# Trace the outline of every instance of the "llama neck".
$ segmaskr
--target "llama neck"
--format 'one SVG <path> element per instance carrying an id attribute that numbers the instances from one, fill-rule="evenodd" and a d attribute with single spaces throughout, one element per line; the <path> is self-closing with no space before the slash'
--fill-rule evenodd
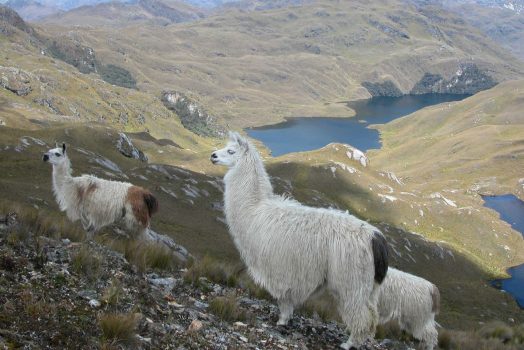
<path id="1" fill-rule="evenodd" d="M 226 175 L 224 179 L 225 185 L 225 202 L 226 216 L 232 216 L 230 214 L 249 215 L 249 209 L 256 205 L 262 200 L 269 198 L 273 194 L 273 190 L 263 163 L 257 152 L 251 149 L 246 156 L 241 158 L 235 167 L 230 170 Z"/>
<path id="2" fill-rule="evenodd" d="M 72 173 L 71 164 L 68 158 L 65 158 L 61 164 L 53 165 L 53 187 L 56 197 L 62 198 L 66 189 L 71 183 L 72 177 Z"/>

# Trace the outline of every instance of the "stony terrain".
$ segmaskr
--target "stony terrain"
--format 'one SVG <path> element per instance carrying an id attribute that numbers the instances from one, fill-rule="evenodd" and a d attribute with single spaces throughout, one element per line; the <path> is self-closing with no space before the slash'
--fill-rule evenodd
<path id="1" fill-rule="evenodd" d="M 256 349 L 336 349 L 346 336 L 342 328 L 334 322 L 324 323 L 317 314 L 315 318 L 296 316 L 288 327 L 277 327 L 278 309 L 274 303 L 254 298 L 245 289 L 217 284 L 202 276 L 193 284 L 187 278 L 187 269 L 161 270 L 150 269 L 139 272 L 136 266 L 129 263 L 123 255 L 95 242 L 76 243 L 67 238 L 55 238 L 37 234 L 36 228 L 21 222 L 15 212 L 2 212 L 0 216 L 0 348 L 50 348 L 54 349 L 93 348 L 115 349 L 120 347 L 143 349 L 229 349 L 233 348 Z M 364 349 L 408 349 L 409 345 L 386 340 L 381 344 L 371 343 Z M 53 232 L 55 237 L 68 235 L 66 231 Z M 231 307 L 230 315 L 217 306 Z"/>

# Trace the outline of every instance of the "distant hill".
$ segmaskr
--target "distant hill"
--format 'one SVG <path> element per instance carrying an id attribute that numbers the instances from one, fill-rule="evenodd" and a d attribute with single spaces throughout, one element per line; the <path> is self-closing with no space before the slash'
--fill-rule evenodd
<path id="1" fill-rule="evenodd" d="M 149 25 L 128 25 L 118 32 L 99 25 L 103 19 L 78 12 L 74 20 L 67 16 L 46 20 L 46 28 L 56 33 L 63 32 L 66 25 L 70 34 L 81 38 L 87 46 L 94 48 L 99 56 L 129 70 L 137 79 L 137 88 L 159 95 L 164 90 L 182 91 L 199 102 L 211 113 L 236 126 L 251 126 L 275 122 L 290 116 L 338 116 L 352 113 L 340 102 L 374 96 L 397 96 L 402 94 L 431 92 L 474 93 L 502 81 L 522 76 L 524 68 L 521 62 L 457 14 L 437 5 L 408 5 L 402 0 L 389 0 L 384 2 L 350 1 L 336 2 L 323 0 L 263 10 L 247 11 L 234 6 L 197 21 L 167 26 Z M 78 22 L 92 27 L 80 28 L 74 27 Z M 289 5 L 297 1 L 276 2 Z"/>
<path id="2" fill-rule="evenodd" d="M 89 6 L 82 6 L 66 12 L 43 18 L 42 21 L 46 23 L 58 23 L 62 25 L 101 26 L 119 27 L 133 24 L 144 23 L 166 25 L 172 23 L 178 23 L 196 20 L 205 17 L 203 12 L 183 2 L 174 0 L 139 0 L 135 3 L 110 2 Z"/>
<path id="3" fill-rule="evenodd" d="M 33 0 L 8 0 L 5 5 L 17 11 L 21 17 L 25 19 L 30 21 L 37 20 L 50 15 L 55 14 L 62 12 L 61 9 L 53 5 L 44 5 L 43 3 Z"/>
<path id="4" fill-rule="evenodd" d="M 483 0 L 469 1 L 461 0 L 457 1 L 447 0 L 442 2 L 448 9 L 463 17 L 470 24 L 480 30 L 493 40 L 511 51 L 516 56 L 524 60 L 524 0 L 507 1 L 499 0 Z"/>

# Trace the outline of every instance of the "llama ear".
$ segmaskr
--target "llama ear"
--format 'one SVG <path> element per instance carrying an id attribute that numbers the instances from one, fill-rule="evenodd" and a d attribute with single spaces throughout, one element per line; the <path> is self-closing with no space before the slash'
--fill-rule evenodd
<path id="1" fill-rule="evenodd" d="M 239 136 L 237 132 L 229 131 L 228 135 L 230 140 L 230 141 L 237 142 L 237 137 Z"/>
<path id="2" fill-rule="evenodd" d="M 240 133 L 230 131 L 229 133 L 229 137 L 232 142 L 236 142 L 240 147 L 246 150 L 250 149 L 249 148 L 249 144 L 248 141 L 239 134 Z"/>
<path id="3" fill-rule="evenodd" d="M 64 143 L 63 142 L 62 147 L 63 152 L 65 155 L 66 149 L 66 144 Z"/>

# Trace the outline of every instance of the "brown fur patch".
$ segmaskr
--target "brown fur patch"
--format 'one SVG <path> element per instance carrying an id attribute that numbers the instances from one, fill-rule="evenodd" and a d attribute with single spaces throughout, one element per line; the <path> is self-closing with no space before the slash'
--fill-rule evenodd
<path id="1" fill-rule="evenodd" d="M 133 213 L 136 219 L 142 226 L 147 227 L 149 224 L 150 219 L 150 215 L 148 207 L 144 199 L 144 196 L 150 194 L 150 192 L 140 187 L 136 186 L 131 186 L 128 190 L 126 200 L 132 206 Z"/>
<path id="2" fill-rule="evenodd" d="M 80 203 L 85 200 L 88 196 L 98 188 L 97 184 L 93 182 L 92 182 L 86 187 L 81 186 L 77 188 L 77 194 L 79 203 Z"/>
<path id="3" fill-rule="evenodd" d="M 436 314 L 438 314 L 440 310 L 440 293 L 438 289 L 434 284 L 431 292 L 432 302 L 432 312 Z"/>

